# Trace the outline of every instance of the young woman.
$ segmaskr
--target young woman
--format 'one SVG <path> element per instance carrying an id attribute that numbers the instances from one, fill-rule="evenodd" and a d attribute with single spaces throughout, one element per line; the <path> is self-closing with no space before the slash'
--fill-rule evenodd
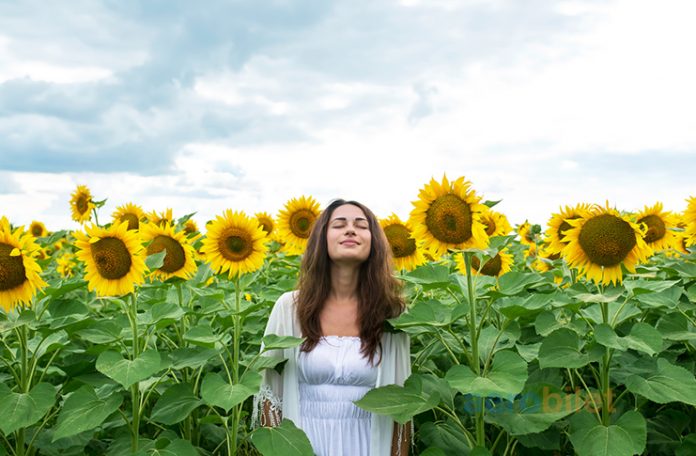
<path id="1" fill-rule="evenodd" d="M 391 249 L 375 215 L 366 207 L 356 201 L 334 200 L 322 213 L 311 232 L 301 266 L 298 290 L 281 295 L 272 310 L 265 334 L 290 335 L 306 339 L 299 348 L 273 351 L 268 355 L 288 358 L 281 375 L 268 369 L 256 403 L 260 409 L 262 425 L 275 426 L 284 418 L 290 419 L 307 434 L 316 454 L 320 456 L 370 456 L 408 455 L 411 426 L 400 426 L 387 417 L 372 414 L 357 407 L 353 404 L 372 388 L 392 384 L 402 385 L 411 372 L 408 334 L 384 332 L 385 320 L 399 315 L 404 309 L 400 283 L 393 277 Z"/>

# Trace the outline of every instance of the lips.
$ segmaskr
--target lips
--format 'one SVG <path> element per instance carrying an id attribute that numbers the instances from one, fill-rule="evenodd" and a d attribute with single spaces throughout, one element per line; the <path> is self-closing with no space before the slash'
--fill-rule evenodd
<path id="1" fill-rule="evenodd" d="M 356 241 L 352 240 L 346 240 L 339 243 L 342 245 L 358 245 L 358 243 Z"/>

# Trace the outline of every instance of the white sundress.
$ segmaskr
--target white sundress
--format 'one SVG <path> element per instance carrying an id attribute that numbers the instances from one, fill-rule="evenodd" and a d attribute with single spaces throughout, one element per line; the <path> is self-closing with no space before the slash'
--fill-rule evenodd
<path id="1" fill-rule="evenodd" d="M 300 403 L 301 427 L 308 437 L 317 456 L 369 456 L 370 451 L 371 413 L 357 407 L 352 402 L 360 399 L 371 389 L 375 387 L 378 373 L 377 367 L 370 365 L 368 360 L 360 353 L 361 341 L 358 336 L 324 336 L 311 352 L 300 354 L 298 361 L 298 375 Z"/>

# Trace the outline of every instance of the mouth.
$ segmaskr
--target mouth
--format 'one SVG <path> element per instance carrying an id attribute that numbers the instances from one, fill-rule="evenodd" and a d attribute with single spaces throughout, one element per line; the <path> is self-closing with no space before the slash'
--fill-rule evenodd
<path id="1" fill-rule="evenodd" d="M 359 244 L 355 241 L 351 240 L 346 240 L 339 243 L 342 245 L 357 245 Z"/>

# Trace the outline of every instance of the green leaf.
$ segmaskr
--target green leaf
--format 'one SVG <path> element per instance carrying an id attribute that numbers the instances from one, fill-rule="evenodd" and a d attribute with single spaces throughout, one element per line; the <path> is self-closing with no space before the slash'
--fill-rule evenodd
<path id="1" fill-rule="evenodd" d="M 486 411 L 485 420 L 502 427 L 511 435 L 515 436 L 542 432 L 549 428 L 553 423 L 571 414 L 585 406 L 585 400 L 577 396 L 565 394 L 557 386 L 536 384 L 528 387 L 512 402 L 506 400 L 496 404 Z"/>
<path id="2" fill-rule="evenodd" d="M 641 395 L 654 402 L 662 404 L 677 401 L 696 406 L 696 380 L 691 372 L 681 367 L 673 365 L 665 359 L 659 358 L 653 371 L 647 374 L 636 374 L 629 376 L 626 380 L 625 385 L 628 390 L 635 394 Z"/>
<path id="3" fill-rule="evenodd" d="M 522 291 L 535 285 L 545 281 L 544 277 L 537 273 L 532 273 L 512 271 L 503 275 L 498 278 L 499 293 L 506 295 L 517 295 Z"/>
<path id="4" fill-rule="evenodd" d="M 581 319 L 574 320 L 572 315 L 564 309 L 560 309 L 555 311 L 545 311 L 538 315 L 535 321 L 534 326 L 537 333 L 541 336 L 547 336 L 559 328 L 567 328 L 579 333 L 583 333 L 585 329 L 586 325 Z"/>
<path id="5" fill-rule="evenodd" d="M 168 323 L 180 320 L 185 315 L 185 311 L 176 303 L 171 301 L 164 301 L 153 304 L 147 311 L 144 323 L 150 325 L 160 323 Z"/>
<path id="6" fill-rule="evenodd" d="M 623 286 L 637 296 L 643 294 L 649 294 L 662 292 L 670 289 L 676 286 L 681 281 L 677 280 L 650 280 L 640 279 L 634 280 L 628 279 L 623 281 Z"/>
<path id="7" fill-rule="evenodd" d="M 0 419 L 0 428 L 6 436 L 11 433 L 20 428 L 26 428 L 38 422 L 53 406 L 55 402 L 56 390 L 54 386 L 47 383 L 40 383 L 36 385 L 27 393 L 19 393 L 11 392 L 9 388 L 0 382 Z"/>
<path id="8" fill-rule="evenodd" d="M 136 454 L 135 456 L 145 455 L 150 456 L 198 456 L 199 454 L 195 447 L 187 440 L 177 439 L 170 441 L 166 439 L 159 439 L 155 444 L 155 448 L 150 448 Z"/>
<path id="9" fill-rule="evenodd" d="M 210 373 L 205 376 L 201 388 L 201 396 L 206 403 L 212 406 L 216 406 L 224 409 L 226 413 L 231 409 L 259 391 L 262 378 L 260 374 L 256 372 L 246 372 L 240 379 L 238 384 L 233 385 L 228 383 L 217 373 Z"/>
<path id="10" fill-rule="evenodd" d="M 280 336 L 273 334 L 268 334 L 262 338 L 263 350 L 265 352 L 269 350 L 280 349 L 293 348 L 301 345 L 304 340 L 305 339 L 291 336 Z"/>
<path id="11" fill-rule="evenodd" d="M 98 398 L 91 386 L 85 385 L 74 392 L 66 399 L 57 420 L 53 435 L 53 441 L 78 434 L 85 431 L 93 429 L 101 425 L 104 420 L 118 409 L 124 399 L 121 394 L 111 394 L 105 399 Z"/>
<path id="12" fill-rule="evenodd" d="M 562 328 L 556 330 L 544 339 L 539 350 L 539 364 L 541 368 L 555 367 L 564 368 L 578 368 L 587 365 L 590 361 L 588 354 L 584 353 L 580 350 L 580 341 L 577 333 L 569 329 Z"/>
<path id="13" fill-rule="evenodd" d="M 618 325 L 625 321 L 642 313 L 640 309 L 634 305 L 631 301 L 625 304 L 616 301 L 608 303 L 608 321 L 613 322 L 614 325 Z M 590 321 L 597 324 L 603 323 L 604 319 L 602 313 L 602 308 L 601 304 L 595 304 L 581 310 L 581 314 Z"/>
<path id="14" fill-rule="evenodd" d="M 659 292 L 649 293 L 639 295 L 635 298 L 643 304 L 651 308 L 675 308 L 679 302 L 680 298 L 684 291 L 683 287 L 674 286 Z"/>
<path id="15" fill-rule="evenodd" d="M 390 416 L 395 421 L 401 424 L 408 422 L 413 416 L 436 407 L 440 401 L 440 394 L 436 391 L 425 391 L 423 387 L 423 381 L 419 374 L 412 374 L 405 382 L 403 387 L 396 385 L 388 385 L 370 390 L 362 399 L 354 402 L 358 407 L 377 414 Z"/>
<path id="16" fill-rule="evenodd" d="M 516 353 L 510 350 L 505 350 L 497 353 L 494 357 L 491 369 L 483 376 L 475 374 L 468 366 L 456 365 L 449 369 L 445 377 L 451 387 L 464 394 L 469 394 L 479 397 L 513 397 L 522 390 L 527 379 L 527 363 Z"/>
<path id="17" fill-rule="evenodd" d="M 681 446 L 676 451 L 675 456 L 693 456 L 696 452 L 696 433 L 692 433 L 685 437 L 683 441 Z"/>
<path id="18" fill-rule="evenodd" d="M 395 328 L 402 329 L 425 326 L 442 327 L 449 325 L 452 321 L 453 307 L 445 304 L 437 300 L 431 299 L 429 300 L 420 300 L 407 311 L 403 313 L 397 318 L 389 320 Z"/>
<path id="19" fill-rule="evenodd" d="M 204 324 L 200 323 L 192 328 L 184 334 L 184 340 L 199 346 L 209 348 L 215 348 L 215 344 L 220 341 L 220 336 L 215 334 L 209 324 Z"/>
<path id="20" fill-rule="evenodd" d="M 97 320 L 92 322 L 88 328 L 81 329 L 74 334 L 76 335 L 84 340 L 93 344 L 108 344 L 119 340 L 121 337 L 122 326 L 111 320 Z"/>
<path id="21" fill-rule="evenodd" d="M 580 456 L 631 456 L 643 453 L 645 448 L 647 431 L 645 419 L 639 412 L 629 411 L 620 417 L 615 424 L 605 426 L 597 422 L 594 416 L 587 413 L 576 414 L 571 421 L 571 431 L 570 439 L 576 452 Z"/>
<path id="22" fill-rule="evenodd" d="M 619 337 L 613 329 L 609 325 L 603 324 L 596 325 L 594 329 L 595 340 L 600 344 L 604 346 L 620 350 L 624 350 L 631 349 L 645 353 L 651 356 L 661 351 L 662 347 L 662 338 L 659 332 L 647 323 L 641 322 L 634 324 L 629 335 L 624 337 Z"/>
<path id="23" fill-rule="evenodd" d="M 471 450 L 467 444 L 467 438 L 460 428 L 450 420 L 443 422 L 426 421 L 419 427 L 418 434 L 421 440 L 430 447 L 439 449 L 447 455 L 453 455 L 462 456 L 469 455 Z"/>
<path id="24" fill-rule="evenodd" d="M 255 430 L 251 435 L 251 441 L 259 452 L 265 456 L 275 456 L 279 455 L 288 456 L 313 456 L 314 454 L 310 441 L 304 432 L 300 429 L 289 419 L 283 419 L 280 425 L 275 427 L 261 427 Z"/>
<path id="25" fill-rule="evenodd" d="M 174 385 L 166 390 L 158 400 L 153 409 L 150 417 L 153 421 L 169 425 L 177 423 L 184 420 L 196 408 L 203 403 L 200 399 L 193 394 L 193 385 L 186 383 L 181 383 Z"/>
<path id="26" fill-rule="evenodd" d="M 166 249 L 164 249 L 157 253 L 146 256 L 145 263 L 149 270 L 155 270 L 163 266 L 165 257 L 167 253 Z"/>
<path id="27" fill-rule="evenodd" d="M 556 296 L 555 294 L 535 293 L 525 297 L 519 296 L 506 297 L 498 300 L 494 304 L 499 309 L 502 314 L 511 319 L 519 318 L 537 314 L 543 309 L 549 306 Z"/>
<path id="28" fill-rule="evenodd" d="M 218 351 L 213 349 L 200 347 L 181 347 L 183 348 L 178 348 L 168 354 L 171 364 L 172 369 L 179 369 L 188 368 L 197 369 L 205 366 L 210 359 L 218 355 Z"/>
<path id="29" fill-rule="evenodd" d="M 441 264 L 431 263 L 426 263 L 423 265 L 418 267 L 412 271 L 402 275 L 401 278 L 404 282 L 420 285 L 426 291 L 433 289 L 444 289 L 448 287 L 450 282 L 450 278 L 449 267 Z"/>
<path id="30" fill-rule="evenodd" d="M 662 316 L 657 322 L 656 327 L 664 339 L 676 341 L 696 341 L 696 328 L 690 324 L 683 314 L 674 312 Z"/>
<path id="31" fill-rule="evenodd" d="M 134 384 L 150 377 L 164 368 L 159 351 L 149 350 L 142 353 L 139 357 L 132 361 L 123 358 L 121 354 L 113 351 L 106 351 L 101 353 L 97 359 L 96 364 L 96 369 L 103 374 L 120 384 L 126 389 Z"/>

